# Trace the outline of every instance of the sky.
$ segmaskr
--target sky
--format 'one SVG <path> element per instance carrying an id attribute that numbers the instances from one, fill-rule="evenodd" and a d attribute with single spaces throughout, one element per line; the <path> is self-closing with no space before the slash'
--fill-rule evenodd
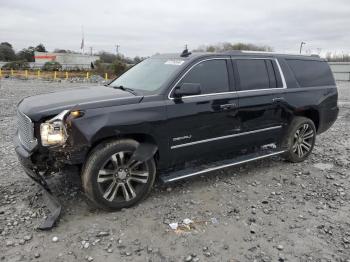
<path id="1" fill-rule="evenodd" d="M 350 0 L 284 0 L 177 0 L 122 0 L 55 0 L 0 0 L 0 42 L 9 41 L 17 51 L 23 48 L 41 43 L 51 52 L 56 48 L 80 51 L 83 26 L 85 47 L 86 52 L 91 46 L 94 52 L 102 50 L 114 52 L 118 43 L 120 53 L 130 57 L 139 56 L 149 56 L 156 53 L 181 52 L 186 43 L 191 50 L 199 46 L 227 42 L 235 43 L 240 42 L 271 46 L 276 52 L 298 52 L 301 41 L 305 42 L 304 51 L 323 54 L 327 52 L 350 53 Z"/>

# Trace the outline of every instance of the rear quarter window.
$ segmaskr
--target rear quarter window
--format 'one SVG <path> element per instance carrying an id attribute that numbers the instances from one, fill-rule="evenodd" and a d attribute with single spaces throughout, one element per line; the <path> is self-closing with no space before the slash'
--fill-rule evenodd
<path id="1" fill-rule="evenodd" d="M 310 87 L 321 86 L 336 85 L 331 71 L 329 66 L 327 62 L 323 61 L 309 60 L 287 59 L 286 60 L 294 75 L 297 81 L 301 87 Z"/>

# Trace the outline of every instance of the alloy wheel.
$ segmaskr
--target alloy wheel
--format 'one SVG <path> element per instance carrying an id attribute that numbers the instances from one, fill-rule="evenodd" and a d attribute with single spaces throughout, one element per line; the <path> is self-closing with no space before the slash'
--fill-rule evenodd
<path id="1" fill-rule="evenodd" d="M 309 153 L 312 149 L 313 143 L 314 143 L 315 135 L 313 128 L 308 124 L 304 122 L 297 130 L 294 135 L 292 151 L 296 155 L 300 158 L 302 158 Z"/>
<path id="2" fill-rule="evenodd" d="M 132 160 L 131 157 L 133 152 L 122 151 L 114 154 L 104 163 L 98 173 L 97 180 L 103 198 L 110 202 L 114 201 L 118 202 L 129 201 L 135 198 L 140 191 L 146 186 L 149 176 L 149 171 L 146 163 Z"/>

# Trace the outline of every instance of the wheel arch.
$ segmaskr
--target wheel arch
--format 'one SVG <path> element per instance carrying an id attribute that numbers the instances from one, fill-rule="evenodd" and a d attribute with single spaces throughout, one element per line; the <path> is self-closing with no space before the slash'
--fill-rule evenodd
<path id="1" fill-rule="evenodd" d="M 316 130 L 317 131 L 318 131 L 320 122 L 320 115 L 318 110 L 314 108 L 309 108 L 301 110 L 300 110 L 295 113 L 295 116 L 302 116 L 311 119 L 314 123 Z"/>
<path id="2" fill-rule="evenodd" d="M 114 140 L 127 139 L 131 139 L 135 140 L 141 144 L 151 144 L 155 146 L 157 148 L 154 154 L 154 158 L 156 162 L 157 163 L 158 163 L 160 156 L 158 144 L 156 140 L 152 135 L 143 133 L 132 133 L 130 134 L 121 134 L 104 137 L 94 141 L 91 145 L 88 151 L 88 154 L 98 145 L 104 142 Z"/>

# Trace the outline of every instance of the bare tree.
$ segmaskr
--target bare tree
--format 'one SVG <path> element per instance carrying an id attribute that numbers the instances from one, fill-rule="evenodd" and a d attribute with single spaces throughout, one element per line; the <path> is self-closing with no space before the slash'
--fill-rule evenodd
<path id="1" fill-rule="evenodd" d="M 224 43 L 220 43 L 213 45 L 202 45 L 197 48 L 198 49 L 193 50 L 193 52 L 222 52 L 234 50 L 239 50 L 260 51 L 273 51 L 273 48 L 267 45 L 259 45 L 248 43 L 236 43 L 222 42 Z"/>

